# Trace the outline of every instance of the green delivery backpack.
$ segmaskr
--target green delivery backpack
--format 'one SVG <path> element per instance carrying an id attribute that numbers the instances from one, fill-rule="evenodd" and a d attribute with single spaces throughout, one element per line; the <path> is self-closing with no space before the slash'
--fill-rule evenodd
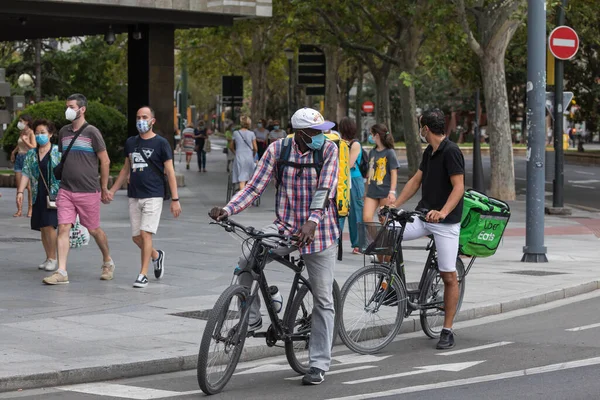
<path id="1" fill-rule="evenodd" d="M 506 227 L 510 218 L 510 209 L 507 203 L 500 200 L 489 197 L 482 193 L 469 188 L 464 195 L 464 202 L 459 243 L 459 249 L 462 254 L 473 257 L 489 257 L 495 253 L 499 245 Z"/>

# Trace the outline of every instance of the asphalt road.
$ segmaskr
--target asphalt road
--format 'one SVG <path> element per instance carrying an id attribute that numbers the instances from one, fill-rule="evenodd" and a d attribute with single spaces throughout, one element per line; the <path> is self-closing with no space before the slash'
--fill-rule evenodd
<path id="1" fill-rule="evenodd" d="M 457 324 L 457 346 L 451 351 L 441 352 L 434 349 L 435 341 L 427 339 L 421 332 L 401 336 L 381 353 L 373 356 L 363 356 L 351 353 L 341 345 L 335 348 L 333 365 L 323 384 L 315 387 L 303 387 L 282 357 L 240 364 L 237 371 L 223 392 L 210 398 L 217 399 L 296 399 L 300 398 L 346 400 L 377 398 L 390 399 L 518 399 L 596 399 L 600 391 L 600 365 L 598 333 L 600 329 L 600 318 L 597 311 L 600 306 L 600 292 L 593 293 L 541 306 Z M 72 400 L 87 399 L 169 399 L 188 400 L 206 397 L 199 391 L 194 370 L 176 373 L 114 381 L 0 394 L 0 399 Z"/>
<path id="2" fill-rule="evenodd" d="M 600 166 L 582 166 L 566 164 L 564 170 L 564 202 L 566 206 L 571 205 L 595 209 L 590 211 L 600 210 L 600 196 L 596 195 L 600 189 Z M 527 182 L 526 161 L 525 157 L 521 156 L 515 156 L 515 181 L 517 195 L 524 195 L 526 191 Z M 471 155 L 465 155 L 466 181 L 468 187 L 472 186 L 472 177 L 473 163 Z M 489 189 L 490 183 L 490 165 L 489 156 L 483 156 L 483 162 L 485 187 Z M 546 179 L 546 198 L 551 201 L 553 188 L 552 181 L 552 177 Z M 401 161 L 401 167 L 400 176 L 407 176 L 407 163 Z"/>

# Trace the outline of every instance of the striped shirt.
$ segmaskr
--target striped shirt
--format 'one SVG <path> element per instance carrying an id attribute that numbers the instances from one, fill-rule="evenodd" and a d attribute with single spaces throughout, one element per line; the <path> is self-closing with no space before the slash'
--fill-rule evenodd
<path id="1" fill-rule="evenodd" d="M 92 193 L 100 191 L 98 163 L 97 153 L 106 150 L 106 146 L 101 133 L 94 125 L 87 125 L 75 141 L 67 157 L 64 165 L 60 187 L 72 192 L 85 193 Z M 59 150 L 64 154 L 76 134 L 73 130 L 72 123 L 61 128 L 59 135 Z"/>
<path id="2" fill-rule="evenodd" d="M 332 142 L 326 141 L 324 145 L 324 163 L 318 180 L 316 169 L 312 168 L 297 169 L 293 167 L 284 167 L 283 173 L 276 200 L 276 218 L 274 222 L 282 233 L 288 235 L 298 235 L 302 226 L 308 221 L 314 221 L 317 225 L 314 241 L 300 250 L 301 254 L 310 254 L 323 251 L 336 243 L 339 236 L 334 198 L 337 192 L 338 168 L 338 153 L 337 146 Z M 239 213 L 252 204 L 263 192 L 272 178 L 276 177 L 276 166 L 284 141 L 278 140 L 270 145 L 261 159 L 253 176 L 244 189 L 236 194 L 224 209 L 230 216 Z M 330 188 L 330 199 L 329 206 L 324 210 L 310 210 L 310 205 L 316 188 Z M 310 150 L 305 153 L 301 153 L 295 141 L 292 139 L 292 147 L 288 161 L 298 163 L 309 164 L 313 163 L 314 153 Z"/>

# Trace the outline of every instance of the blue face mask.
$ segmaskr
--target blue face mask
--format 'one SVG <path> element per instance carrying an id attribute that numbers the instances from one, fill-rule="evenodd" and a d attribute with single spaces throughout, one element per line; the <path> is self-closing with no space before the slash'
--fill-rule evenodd
<path id="1" fill-rule="evenodd" d="M 49 135 L 47 134 L 39 134 L 35 136 L 37 144 L 41 146 L 46 145 L 49 141 Z"/>
<path id="2" fill-rule="evenodd" d="M 258 128 L 262 128 L 263 124 L 262 126 L 262 123 L 258 123 L 257 126 Z"/>
<path id="3" fill-rule="evenodd" d="M 304 143 L 306 144 L 309 149 L 314 150 L 318 150 L 322 148 L 325 142 L 325 135 L 322 133 L 319 134 L 311 137 L 311 142 L 307 143 L 303 138 Z M 311 136 L 307 135 L 303 130 L 302 133 L 306 136 L 310 137 Z"/>
<path id="4" fill-rule="evenodd" d="M 151 128 L 151 125 L 150 125 L 148 120 L 138 120 L 136 123 L 136 127 L 139 133 L 143 134 L 148 132 Z"/>
<path id="5" fill-rule="evenodd" d="M 272 128 L 275 130 L 279 130 L 280 127 L 277 125 L 276 125 Z"/>
<path id="6" fill-rule="evenodd" d="M 374 136 L 370 134 L 368 137 L 368 143 L 371 144 L 375 145 L 376 143 L 376 142 L 373 137 Z"/>

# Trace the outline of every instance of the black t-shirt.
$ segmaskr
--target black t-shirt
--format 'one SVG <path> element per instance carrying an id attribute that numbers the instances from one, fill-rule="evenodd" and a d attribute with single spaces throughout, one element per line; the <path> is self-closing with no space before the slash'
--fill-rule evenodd
<path id="1" fill-rule="evenodd" d="M 206 130 L 204 129 L 200 130 L 196 129 L 194 131 L 195 136 L 202 135 L 202 137 L 195 138 L 195 145 L 199 147 L 200 150 L 202 150 L 204 146 L 205 142 L 206 134 Z"/>
<path id="2" fill-rule="evenodd" d="M 423 172 L 422 185 L 422 198 L 417 207 L 432 210 L 440 211 L 446 203 L 451 193 L 453 188 L 450 177 L 454 175 L 463 175 L 463 181 L 465 172 L 463 155 L 458 146 L 446 138 L 442 142 L 434 154 L 431 144 L 425 149 L 419 169 Z M 463 207 L 463 201 L 462 198 L 452 212 L 448 214 L 443 223 L 452 224 L 461 222 Z"/>
<path id="3" fill-rule="evenodd" d="M 150 139 L 143 140 L 138 134 L 127 139 L 124 149 L 125 156 L 129 158 L 131 166 L 131 171 L 129 180 L 128 193 L 129 198 L 139 198 L 137 199 L 158 197 L 163 198 L 164 194 L 164 190 L 165 180 L 156 173 L 153 168 L 146 163 L 140 152 L 143 151 L 148 161 L 153 162 L 156 167 L 164 174 L 164 163 L 168 160 L 172 160 L 172 153 L 171 148 L 167 140 L 162 137 L 157 135 Z"/>

